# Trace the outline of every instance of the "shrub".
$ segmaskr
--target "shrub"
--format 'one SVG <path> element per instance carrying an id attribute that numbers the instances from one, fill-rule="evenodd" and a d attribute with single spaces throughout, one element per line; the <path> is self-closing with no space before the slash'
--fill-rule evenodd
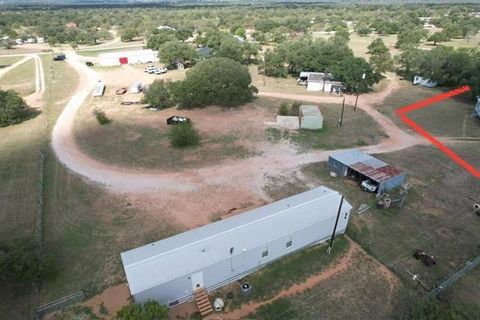
<path id="1" fill-rule="evenodd" d="M 109 124 L 107 123 L 111 122 L 111 121 L 103 110 L 98 109 L 94 109 L 93 112 L 93 114 L 96 118 L 100 125 Z"/>
<path id="2" fill-rule="evenodd" d="M 199 135 L 192 123 L 181 123 L 171 127 L 168 135 L 170 142 L 173 147 L 181 148 L 198 145 L 199 141 Z"/>
<path id="3" fill-rule="evenodd" d="M 19 96 L 17 92 L 10 90 L 6 91 L 0 90 L 0 127 L 8 126 L 10 125 L 19 123 L 27 119 L 32 116 L 35 112 L 27 106 L 23 99 Z"/>
<path id="4" fill-rule="evenodd" d="M 123 307 L 117 313 L 115 319 L 120 320 L 168 320 L 168 309 L 165 305 L 160 305 L 157 301 L 150 300 L 143 304 L 131 303 Z"/>
<path id="5" fill-rule="evenodd" d="M 293 103 L 292 103 L 289 114 L 292 116 L 299 116 L 299 109 L 301 105 L 301 103 L 299 102 L 295 102 Z"/>
<path id="6" fill-rule="evenodd" d="M 288 115 L 290 111 L 288 103 L 284 102 L 282 103 L 281 104 L 279 108 L 278 113 L 281 116 L 286 116 Z"/>
<path id="7" fill-rule="evenodd" d="M 172 97 L 171 88 L 172 84 L 168 83 L 163 80 L 157 79 L 153 83 L 149 85 L 145 92 L 142 102 L 148 104 L 154 108 L 163 109 L 168 108 L 174 106 L 175 103 Z"/>
<path id="8" fill-rule="evenodd" d="M 27 284 L 34 283 L 51 278 L 56 273 L 52 259 L 48 256 L 40 256 L 38 246 L 32 239 L 17 239 L 0 246 L 0 252 L 3 252 L 0 256 L 0 278 L 16 282 L 22 284 Z"/>

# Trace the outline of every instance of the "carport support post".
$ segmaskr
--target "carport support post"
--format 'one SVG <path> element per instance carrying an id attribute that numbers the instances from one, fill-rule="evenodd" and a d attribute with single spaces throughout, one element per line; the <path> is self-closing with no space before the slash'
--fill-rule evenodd
<path id="1" fill-rule="evenodd" d="M 338 210 L 334 227 L 329 245 L 328 249 L 327 250 L 327 254 L 330 254 L 333 246 L 333 243 L 337 227 L 341 211 L 343 203 L 344 197 L 342 194 Z"/>

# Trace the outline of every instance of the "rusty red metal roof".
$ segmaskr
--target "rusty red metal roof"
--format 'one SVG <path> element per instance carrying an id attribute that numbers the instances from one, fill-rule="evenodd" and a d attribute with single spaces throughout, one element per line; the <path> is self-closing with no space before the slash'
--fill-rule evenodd
<path id="1" fill-rule="evenodd" d="M 362 161 L 348 166 L 351 168 L 374 181 L 380 183 L 394 177 L 402 174 L 404 172 L 399 169 L 385 163 L 384 162 L 374 158 L 372 160 Z"/>

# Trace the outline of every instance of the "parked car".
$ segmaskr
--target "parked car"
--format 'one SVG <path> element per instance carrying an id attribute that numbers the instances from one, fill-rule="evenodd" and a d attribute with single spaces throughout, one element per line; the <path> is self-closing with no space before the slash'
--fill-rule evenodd
<path id="1" fill-rule="evenodd" d="M 66 55 L 62 53 L 57 55 L 53 58 L 53 61 L 64 61 L 66 59 Z"/>
<path id="2" fill-rule="evenodd" d="M 167 72 L 168 71 L 167 68 L 159 67 L 161 68 L 155 68 L 155 74 L 163 74 Z"/>
<path id="3" fill-rule="evenodd" d="M 362 189 L 368 192 L 372 192 L 372 193 L 377 191 L 378 187 L 374 182 L 369 179 L 362 181 L 361 185 Z"/>
<path id="4" fill-rule="evenodd" d="M 94 65 L 92 62 L 88 61 L 86 62 L 86 66 L 91 67 Z"/>
<path id="5" fill-rule="evenodd" d="M 187 117 L 177 116 L 173 116 L 169 118 L 166 121 L 168 125 L 175 125 L 183 123 L 189 123 L 190 121 L 191 120 Z"/>
<path id="6" fill-rule="evenodd" d="M 122 95 L 126 93 L 127 92 L 127 88 L 121 88 L 115 91 L 117 92 L 114 92 L 118 95 Z"/>
<path id="7" fill-rule="evenodd" d="M 144 68 L 144 72 L 150 73 L 150 71 L 156 68 L 154 65 L 149 65 Z"/>

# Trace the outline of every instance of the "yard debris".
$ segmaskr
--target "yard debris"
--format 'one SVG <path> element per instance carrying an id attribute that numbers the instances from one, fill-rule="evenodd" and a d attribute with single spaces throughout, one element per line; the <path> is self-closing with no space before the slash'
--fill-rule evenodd
<path id="1" fill-rule="evenodd" d="M 127 92 L 127 88 L 123 87 L 124 88 L 117 89 L 115 93 L 117 95 L 122 95 L 126 93 Z"/>
<path id="2" fill-rule="evenodd" d="M 436 259 L 434 256 L 430 256 L 426 254 L 423 250 L 419 249 L 416 249 L 413 254 L 414 258 L 418 260 L 422 260 L 424 264 L 428 267 L 435 265 L 437 264 Z"/>
<path id="3" fill-rule="evenodd" d="M 371 205 L 364 204 L 362 203 L 359 207 L 359 208 L 357 212 L 359 214 L 360 214 L 366 211 L 372 207 Z"/>

